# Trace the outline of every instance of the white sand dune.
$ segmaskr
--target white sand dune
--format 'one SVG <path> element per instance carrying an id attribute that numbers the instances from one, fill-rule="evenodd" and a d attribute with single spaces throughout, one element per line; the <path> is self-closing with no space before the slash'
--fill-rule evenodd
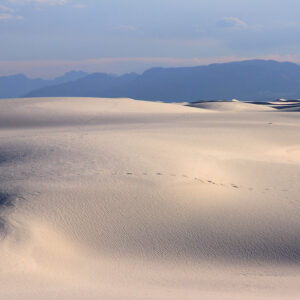
<path id="1" fill-rule="evenodd" d="M 220 101 L 199 102 L 189 104 L 188 106 L 218 111 L 223 111 L 221 112 L 228 111 L 268 111 L 273 110 L 275 109 L 270 106 L 266 105 L 259 105 L 251 103 L 243 102 L 235 100 L 236 101 L 226 101 L 228 102 Z"/>
<path id="2" fill-rule="evenodd" d="M 277 101 L 271 102 L 269 103 L 271 104 L 270 106 L 274 108 L 280 109 L 281 111 L 294 112 L 299 112 L 300 110 L 300 100 L 288 100 L 282 99 Z"/>
<path id="3" fill-rule="evenodd" d="M 0 253 L 0 299 L 164 299 L 239 299 L 299 299 L 300 295 L 300 213 L 300 112 L 286 112 L 265 106 L 236 102 L 195 107 L 121 99 L 45 98 L 0 100 L 0 218 L 1 230 Z"/>

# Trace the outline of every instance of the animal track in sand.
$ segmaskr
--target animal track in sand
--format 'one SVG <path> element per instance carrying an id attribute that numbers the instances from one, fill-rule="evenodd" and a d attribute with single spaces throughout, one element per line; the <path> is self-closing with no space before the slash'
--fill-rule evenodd
<path id="1" fill-rule="evenodd" d="M 219 183 L 215 181 L 204 178 L 201 178 L 189 176 L 185 174 L 177 174 L 165 172 L 146 172 L 140 173 L 142 174 L 127 171 L 127 172 L 122 173 L 115 172 L 111 173 L 113 176 L 120 175 L 130 176 L 133 177 L 141 175 L 144 176 L 152 176 L 180 178 L 188 179 L 190 181 L 196 181 L 203 184 L 206 184 L 218 186 L 224 188 L 228 188 L 236 190 L 241 189 L 245 189 L 251 192 L 257 190 L 255 188 L 247 186 L 243 186 L 233 183 L 229 183 L 227 184 L 223 183 Z M 261 192 L 261 193 L 272 192 L 270 191 L 275 191 L 274 188 L 270 187 L 266 187 L 264 188 L 260 188 Z M 288 190 L 286 189 L 282 189 L 279 191 L 284 192 L 288 192 Z"/>
<path id="2" fill-rule="evenodd" d="M 233 183 L 219 183 L 215 181 L 208 179 L 204 178 L 200 178 L 186 175 L 187 174 L 177 174 L 165 172 L 151 172 L 135 173 L 131 171 L 129 172 L 115 172 L 111 173 L 113 176 L 120 175 L 130 176 L 133 177 L 141 175 L 144 176 L 152 176 L 180 178 L 194 182 L 196 181 L 203 184 L 206 184 L 218 186 L 224 188 L 228 188 L 234 190 L 246 190 L 250 192 L 260 190 L 260 192 L 264 194 L 266 193 L 275 192 L 276 190 L 275 188 L 271 187 L 264 187 L 258 188 L 256 189 L 250 186 L 244 186 Z M 280 192 L 285 193 L 290 191 L 287 189 L 281 189 L 283 188 L 277 190 Z"/>

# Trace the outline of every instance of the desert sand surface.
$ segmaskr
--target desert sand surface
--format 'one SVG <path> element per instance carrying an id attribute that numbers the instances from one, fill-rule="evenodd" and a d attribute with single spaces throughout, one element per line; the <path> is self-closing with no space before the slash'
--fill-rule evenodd
<path id="1" fill-rule="evenodd" d="M 57 98 L 0 100 L 0 299 L 37 300 L 45 299 L 158 300 L 206 299 L 213 300 L 300 299 L 300 111 L 295 102 L 286 102 L 281 110 L 272 102 L 261 105 L 236 101 L 227 103 L 208 103 L 184 105 L 148 102 L 126 99 Z"/>

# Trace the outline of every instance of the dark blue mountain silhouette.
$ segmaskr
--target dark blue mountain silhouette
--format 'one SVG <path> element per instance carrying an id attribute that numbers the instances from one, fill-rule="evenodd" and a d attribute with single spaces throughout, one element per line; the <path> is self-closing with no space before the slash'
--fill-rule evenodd
<path id="1" fill-rule="evenodd" d="M 63 75 L 52 80 L 34 79 L 29 78 L 21 74 L 10 76 L 6 76 L 0 77 L 0 98 L 7 98 L 18 97 L 28 93 L 33 90 L 52 85 L 60 84 L 66 82 L 73 81 L 86 76 L 87 73 L 80 71 L 72 71 Z"/>
<path id="2" fill-rule="evenodd" d="M 211 100 L 229 100 L 233 99 L 262 101 L 279 98 L 300 98 L 300 66 L 296 64 L 287 62 L 280 62 L 269 60 L 251 60 L 247 61 L 218 64 L 212 64 L 207 66 L 172 68 L 152 68 L 140 75 L 133 73 L 127 74 L 120 76 L 103 73 L 97 73 L 89 75 L 74 81 L 62 83 L 37 89 L 22 95 L 30 97 L 68 96 L 87 97 L 126 97 L 144 100 L 173 102 Z"/>
<path id="3" fill-rule="evenodd" d="M 87 76 L 78 80 L 61 84 L 55 86 L 51 86 L 39 89 L 40 90 L 33 91 L 25 96 L 32 97 L 38 97 L 42 96 L 47 95 L 47 97 L 54 97 L 58 96 L 65 97 L 70 97 L 74 96 L 79 97 L 111 97 L 112 92 L 117 91 L 121 88 L 125 88 L 129 84 L 139 77 L 139 75 L 135 73 L 126 74 L 121 76 L 111 74 L 101 73 L 94 73 Z"/>

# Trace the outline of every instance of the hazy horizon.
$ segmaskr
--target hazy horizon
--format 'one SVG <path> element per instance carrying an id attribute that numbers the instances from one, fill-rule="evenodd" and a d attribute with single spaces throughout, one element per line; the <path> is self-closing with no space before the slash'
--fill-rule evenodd
<path id="1" fill-rule="evenodd" d="M 133 0 L 124 2 L 120 0 L 105 1 L 85 0 L 0 0 L 0 33 L 2 42 L 0 56 L 0 76 L 23 73 L 30 77 L 52 78 L 71 70 L 82 70 L 90 73 L 98 71 L 120 74 L 130 72 L 142 72 L 150 67 L 163 66 L 192 66 L 220 62 L 238 61 L 248 59 L 274 59 L 280 61 L 300 62 L 298 34 L 300 27 L 297 11 L 300 4 L 295 1 L 246 1 L 240 2 L 233 0 L 226 1 L 216 0 L 211 1 L 205 0 L 201 1 L 189 0 L 185 2 L 170 0 L 148 2 Z"/>
<path id="2" fill-rule="evenodd" d="M 191 65 L 185 64 L 187 65 L 167 65 L 169 64 L 154 65 L 141 69 L 140 71 L 130 70 L 122 72 L 114 72 L 99 70 L 94 69 L 93 71 L 83 70 L 86 68 L 71 68 L 61 72 L 57 70 L 54 75 L 42 76 L 37 75 L 37 76 L 32 75 L 25 72 L 19 72 L 8 74 L 0 75 L 0 77 L 7 77 L 12 76 L 23 75 L 31 79 L 40 79 L 51 80 L 65 75 L 69 73 L 76 72 L 83 72 L 88 74 L 100 73 L 104 73 L 112 75 L 120 76 L 132 73 L 135 73 L 141 75 L 146 71 L 152 68 L 171 68 L 184 67 L 182 68 L 189 67 L 196 67 L 207 66 L 215 64 L 232 63 L 239 62 L 256 60 L 269 61 L 273 61 L 285 63 L 294 63 L 300 66 L 300 62 L 296 62 L 285 60 L 268 59 L 258 58 L 249 59 L 245 59 L 237 60 L 220 61 Z"/>

